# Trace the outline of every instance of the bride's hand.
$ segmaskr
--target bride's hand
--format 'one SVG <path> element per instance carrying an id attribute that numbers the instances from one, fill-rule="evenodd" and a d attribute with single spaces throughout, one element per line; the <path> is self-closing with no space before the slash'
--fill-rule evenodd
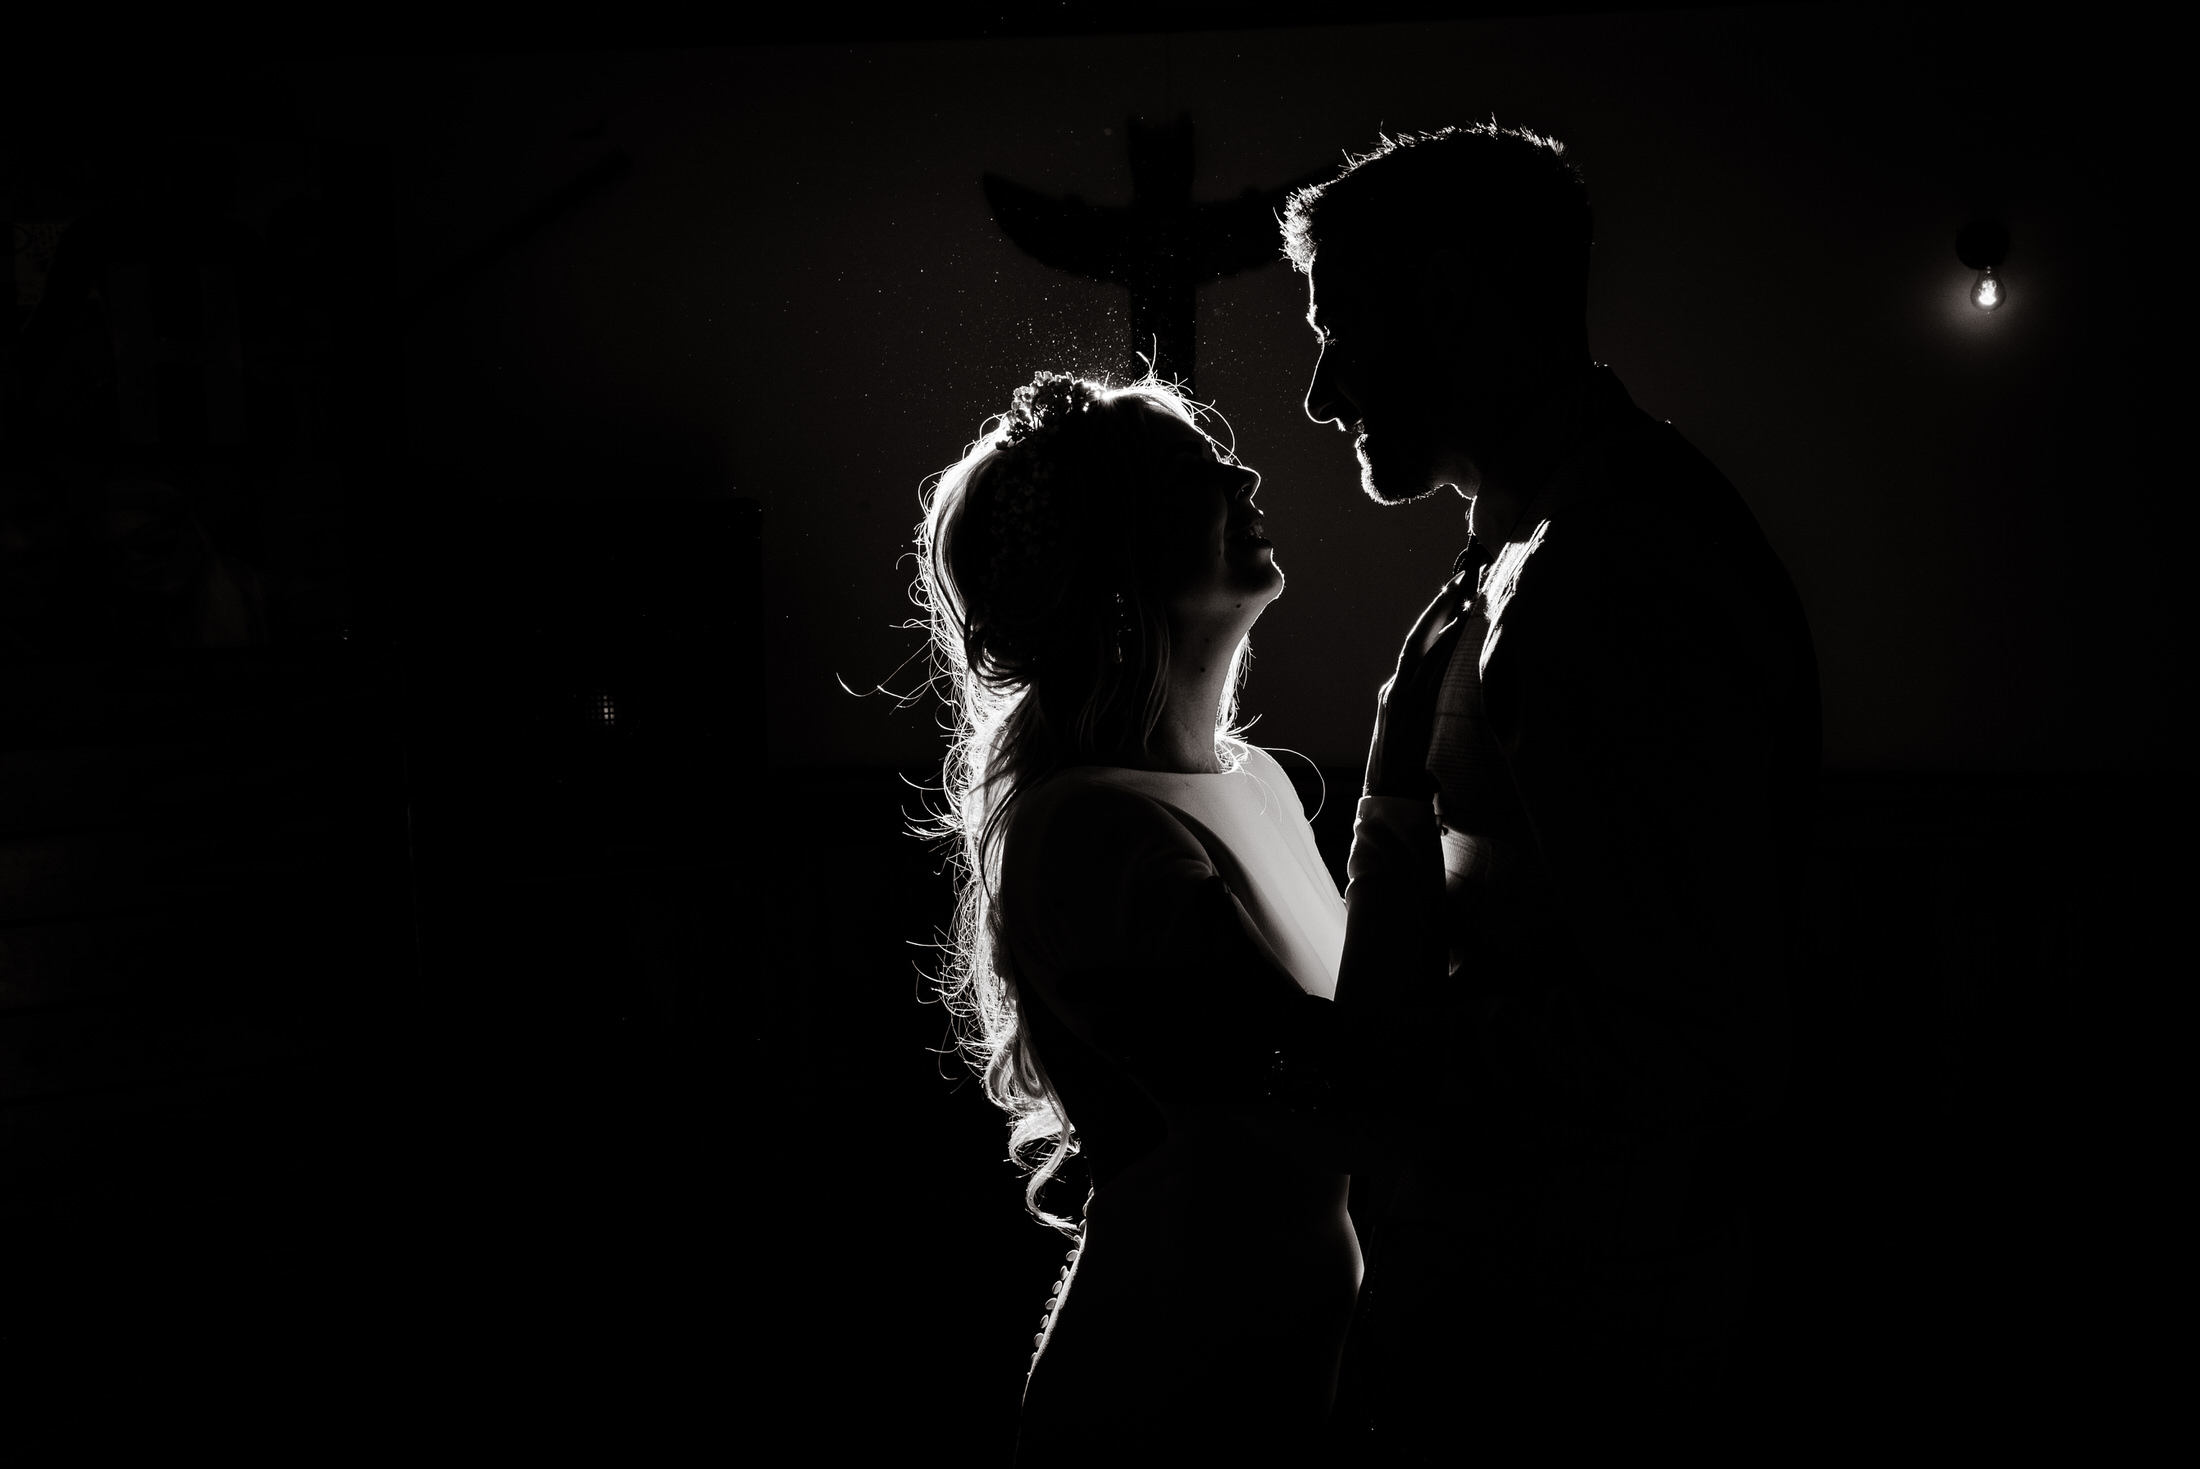
<path id="1" fill-rule="evenodd" d="M 1434 791 L 1434 780 L 1426 768 L 1438 696 L 1460 629 L 1461 588 L 1449 583 L 1421 615 L 1405 643 L 1394 676 L 1382 687 L 1363 789 L 1363 795 L 1426 798 Z"/>

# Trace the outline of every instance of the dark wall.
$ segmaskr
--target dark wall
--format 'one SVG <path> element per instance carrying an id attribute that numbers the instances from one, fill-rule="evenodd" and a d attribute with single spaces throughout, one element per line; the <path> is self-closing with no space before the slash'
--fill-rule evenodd
<path id="1" fill-rule="evenodd" d="M 757 506 L 725 492 L 525 499 L 419 461 L 405 443 L 395 166 L 386 145 L 313 130 L 266 79 L 191 58 L 141 58 L 89 77 L 66 66 L 9 95 L 4 212 L 16 218 L 0 421 L 0 1249 L 10 1287 L 0 1346 L 20 1445 L 101 1455 L 246 1442 L 288 1458 L 448 1432 L 463 1441 L 636 1432 L 621 1416 L 637 1392 L 690 1391 L 704 1364 L 691 1342 L 727 1295 L 712 1271 L 739 1217 L 724 1168 L 731 1094 L 729 978 L 751 973 L 757 859 L 742 835 L 762 751 Z M 571 1364 L 638 1331 L 662 1343 L 590 1374 L 583 1398 Z"/>

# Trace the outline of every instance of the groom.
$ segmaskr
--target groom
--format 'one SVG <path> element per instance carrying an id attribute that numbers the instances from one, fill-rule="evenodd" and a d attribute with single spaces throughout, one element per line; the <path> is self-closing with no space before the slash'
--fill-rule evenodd
<path id="1" fill-rule="evenodd" d="M 1669 425 L 1652 420 L 1588 353 L 1584 311 L 1592 218 L 1582 183 L 1555 141 L 1493 124 L 1394 139 L 1289 202 L 1286 252 L 1308 281 L 1320 356 L 1305 403 L 1309 417 L 1352 433 L 1367 495 L 1397 505 L 1451 487 L 1468 500 L 1469 544 L 1405 653 L 1388 695 L 1354 841 L 1351 923 L 1399 930 L 1441 912 L 1421 992 L 1399 993 L 1395 966 L 1347 965 L 1338 1007 L 1406 1003 L 1437 1039 L 1377 1063 L 1417 1072 L 1419 1141 L 1354 1182 L 1353 1215 L 1368 1243 L 1368 1277 L 1348 1354 L 1340 1414 L 1383 1463 L 1704 1441 L 1748 1408 L 1720 1394 L 1748 1296 L 1753 1183 L 1764 1174 L 1785 1083 L 1788 965 L 1820 751 L 1818 684 L 1811 636 L 1793 585 L 1735 489 Z M 1373 877 L 1391 852 L 1426 853 L 1427 897 L 1402 905 Z M 1436 848 L 1441 847 L 1443 896 L 1432 901 Z"/>

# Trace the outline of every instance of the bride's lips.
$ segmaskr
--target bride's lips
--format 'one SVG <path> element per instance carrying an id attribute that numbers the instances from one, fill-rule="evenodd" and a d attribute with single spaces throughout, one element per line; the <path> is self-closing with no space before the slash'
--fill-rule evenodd
<path id="1" fill-rule="evenodd" d="M 1241 543 L 1259 547 L 1272 547 L 1273 543 L 1266 538 L 1264 519 L 1257 516 L 1234 530 L 1226 539 L 1232 543 Z"/>

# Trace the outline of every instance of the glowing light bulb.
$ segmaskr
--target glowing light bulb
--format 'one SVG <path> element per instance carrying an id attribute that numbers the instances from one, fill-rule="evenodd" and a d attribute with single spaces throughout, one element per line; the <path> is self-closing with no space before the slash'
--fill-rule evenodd
<path id="1" fill-rule="evenodd" d="M 1991 311 L 2003 303 L 2006 294 L 2003 285 L 1994 274 L 1993 269 L 1989 267 L 1981 271 L 1971 291 L 1971 301 L 1982 310 Z"/>

